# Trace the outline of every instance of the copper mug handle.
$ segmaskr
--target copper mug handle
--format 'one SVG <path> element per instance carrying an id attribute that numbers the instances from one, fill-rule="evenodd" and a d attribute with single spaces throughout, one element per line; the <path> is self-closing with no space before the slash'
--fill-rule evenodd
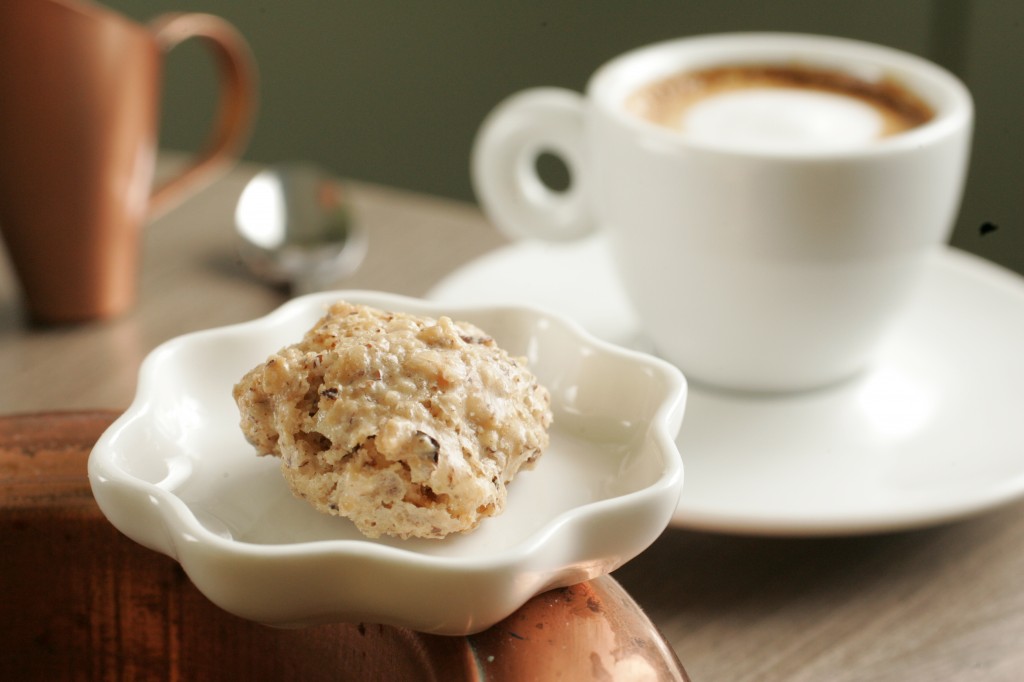
<path id="1" fill-rule="evenodd" d="M 157 44 L 165 54 L 179 44 L 191 38 L 199 38 L 213 52 L 220 75 L 220 96 L 217 117 L 206 144 L 183 170 L 155 188 L 150 198 L 148 218 L 157 218 L 175 206 L 184 198 L 225 171 L 232 161 L 238 157 L 247 142 L 256 105 L 256 77 L 252 59 L 247 43 L 233 26 L 217 16 L 200 13 L 169 13 L 158 16 L 149 25 Z"/>

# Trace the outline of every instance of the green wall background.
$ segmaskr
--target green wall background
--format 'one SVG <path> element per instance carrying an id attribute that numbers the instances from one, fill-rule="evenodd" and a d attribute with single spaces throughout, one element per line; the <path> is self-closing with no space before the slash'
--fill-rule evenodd
<path id="1" fill-rule="evenodd" d="M 960 75 L 976 97 L 977 117 L 972 170 L 952 243 L 1024 273 L 1024 120 L 1024 3 L 1019 0 L 861 0 L 857 2 L 810 0 L 661 0 L 525 1 L 521 2 L 378 0 L 105 0 L 106 5 L 141 21 L 167 11 L 203 11 L 218 14 L 235 24 L 250 41 L 261 75 L 261 110 L 246 157 L 257 162 L 314 161 L 341 175 L 472 201 L 467 159 L 477 125 L 495 104 L 518 89 L 552 84 L 580 90 L 595 67 L 621 52 L 654 41 L 701 33 L 744 30 L 779 30 L 839 35 L 885 44 L 928 57 Z M 170 149 L 192 149 L 200 145 L 214 108 L 214 78 L 211 62 L 199 45 L 187 43 L 174 50 L 168 64 L 161 143 Z M 980 230 L 987 223 L 998 227 L 995 231 Z"/>

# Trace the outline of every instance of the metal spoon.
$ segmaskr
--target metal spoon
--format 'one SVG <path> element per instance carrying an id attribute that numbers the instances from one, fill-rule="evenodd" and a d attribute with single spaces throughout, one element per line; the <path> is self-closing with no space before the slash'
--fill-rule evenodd
<path id="1" fill-rule="evenodd" d="M 368 237 L 353 218 L 339 182 L 321 169 L 308 164 L 286 164 L 263 171 L 252 178 L 241 193 L 235 212 L 235 225 L 239 238 L 239 255 L 250 271 L 263 280 L 278 285 L 287 284 L 294 295 L 329 288 L 358 268 L 367 252 Z"/>

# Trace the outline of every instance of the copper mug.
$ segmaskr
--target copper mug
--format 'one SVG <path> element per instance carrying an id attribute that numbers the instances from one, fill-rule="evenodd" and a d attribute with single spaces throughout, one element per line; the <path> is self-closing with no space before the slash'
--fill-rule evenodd
<path id="1" fill-rule="evenodd" d="M 163 15 L 143 26 L 103 7 L 73 0 L 3 0 L 0 6 L 0 228 L 31 317 L 40 322 L 72 322 L 113 317 L 132 307 L 136 296 L 141 226 L 226 171 L 246 143 L 255 106 L 255 68 L 246 42 L 232 26 L 215 15 L 188 13 Z M 194 36 L 212 49 L 220 75 L 219 110 L 205 149 L 179 174 L 153 190 L 164 57 L 172 47 Z"/>

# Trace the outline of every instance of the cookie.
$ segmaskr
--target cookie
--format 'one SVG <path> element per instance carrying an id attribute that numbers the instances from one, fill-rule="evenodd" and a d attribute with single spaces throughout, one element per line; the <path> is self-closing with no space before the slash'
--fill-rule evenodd
<path id="1" fill-rule="evenodd" d="M 550 395 L 527 368 L 525 359 L 510 356 L 478 327 L 446 317 L 433 318 L 338 302 L 295 344 L 284 348 L 247 373 L 234 388 L 243 433 L 260 454 L 280 457 L 282 473 L 292 492 L 323 512 L 348 517 L 365 536 L 440 538 L 476 528 L 484 518 L 503 512 L 507 498 L 507 487 L 519 470 L 532 467 L 549 443 Z"/>

